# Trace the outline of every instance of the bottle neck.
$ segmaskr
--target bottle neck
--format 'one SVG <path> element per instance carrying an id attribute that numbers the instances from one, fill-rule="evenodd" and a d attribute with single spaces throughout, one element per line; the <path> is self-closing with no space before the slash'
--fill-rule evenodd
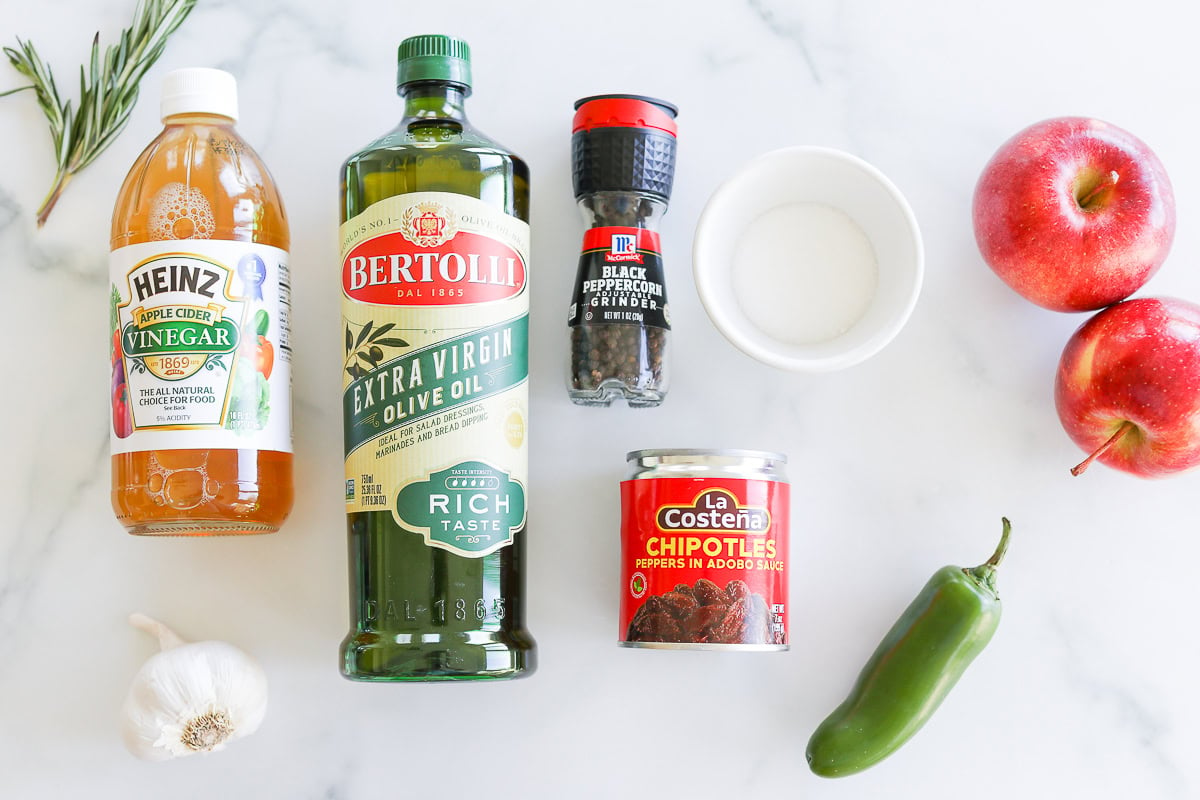
<path id="1" fill-rule="evenodd" d="M 186 113 L 173 114 L 163 118 L 162 122 L 164 126 L 197 125 L 197 124 L 213 126 L 231 127 L 235 125 L 235 120 L 227 116 L 217 114 L 197 112 L 184 112 Z"/>
<path id="2" fill-rule="evenodd" d="M 465 100 L 469 90 L 460 85 L 437 81 L 428 81 L 403 85 L 398 90 L 404 101 L 404 115 L 406 119 L 455 121 L 466 123 Z"/>

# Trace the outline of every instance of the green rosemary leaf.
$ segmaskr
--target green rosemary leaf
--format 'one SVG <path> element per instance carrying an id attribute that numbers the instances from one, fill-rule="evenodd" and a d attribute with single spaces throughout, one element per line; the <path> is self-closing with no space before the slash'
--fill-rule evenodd
<path id="1" fill-rule="evenodd" d="M 198 0 L 138 0 L 131 26 L 121 32 L 118 44 L 101 53 L 98 33 L 94 38 L 87 64 L 80 67 L 78 105 L 60 99 L 51 68 L 43 63 L 31 43 L 17 38 L 17 48 L 4 47 L 3 52 L 15 70 L 31 81 L 30 85 L 0 93 L 0 97 L 33 88 L 48 124 L 57 160 L 56 175 L 50 191 L 38 211 L 38 226 L 43 225 L 71 177 L 91 164 L 115 139 L 126 126 L 138 98 L 140 80 L 164 52 L 169 36 L 184 22 Z"/>

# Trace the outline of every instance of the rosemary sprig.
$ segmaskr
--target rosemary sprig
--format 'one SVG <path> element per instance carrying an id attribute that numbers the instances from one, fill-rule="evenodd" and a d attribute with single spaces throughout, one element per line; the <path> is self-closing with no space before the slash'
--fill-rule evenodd
<path id="1" fill-rule="evenodd" d="M 0 97 L 32 88 L 48 122 L 56 153 L 57 169 L 52 187 L 38 210 L 37 224 L 42 227 L 71 178 L 97 158 L 115 139 L 126 126 L 138 97 L 140 80 L 162 54 L 168 38 L 190 13 L 197 0 L 139 0 L 131 27 L 121 32 L 119 44 L 107 48 L 104 58 L 100 58 L 99 33 L 93 38 L 89 64 L 80 67 L 80 96 L 77 109 L 72 107 L 72 100 L 61 100 L 51 68 L 41 60 L 32 44 L 17 38 L 17 49 L 4 47 L 3 51 L 15 69 L 30 80 L 32 84 L 1 93 Z"/>

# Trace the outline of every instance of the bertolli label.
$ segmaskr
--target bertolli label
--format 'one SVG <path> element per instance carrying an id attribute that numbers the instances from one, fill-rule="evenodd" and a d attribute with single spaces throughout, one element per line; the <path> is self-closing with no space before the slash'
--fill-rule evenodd
<path id="1" fill-rule="evenodd" d="M 428 545 L 476 558 L 505 546 L 524 525 L 526 517 L 528 333 L 528 225 L 476 199 L 454 194 L 429 192 L 404 195 L 377 202 L 341 226 L 344 340 L 343 409 L 346 473 L 345 497 L 348 511 L 389 511 L 403 528 L 423 537 Z"/>

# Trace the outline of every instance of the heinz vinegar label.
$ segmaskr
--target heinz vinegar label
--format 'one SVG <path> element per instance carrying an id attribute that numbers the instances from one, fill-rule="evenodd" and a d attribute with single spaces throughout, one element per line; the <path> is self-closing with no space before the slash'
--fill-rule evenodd
<path id="1" fill-rule="evenodd" d="M 423 537 L 427 545 L 470 557 L 480 557 L 510 544 L 526 519 L 528 376 L 528 224 L 475 199 L 454 193 L 420 192 L 380 200 L 341 226 L 343 309 L 343 410 L 345 445 L 345 499 L 348 512 L 389 511 L 400 526 Z"/>
<path id="2" fill-rule="evenodd" d="M 287 252 L 277 248 L 248 242 L 213 240 L 184 240 L 134 244 L 114 250 L 110 257 L 111 283 L 112 453 L 178 449 L 244 449 L 292 452 L 290 401 L 290 283 Z"/>

